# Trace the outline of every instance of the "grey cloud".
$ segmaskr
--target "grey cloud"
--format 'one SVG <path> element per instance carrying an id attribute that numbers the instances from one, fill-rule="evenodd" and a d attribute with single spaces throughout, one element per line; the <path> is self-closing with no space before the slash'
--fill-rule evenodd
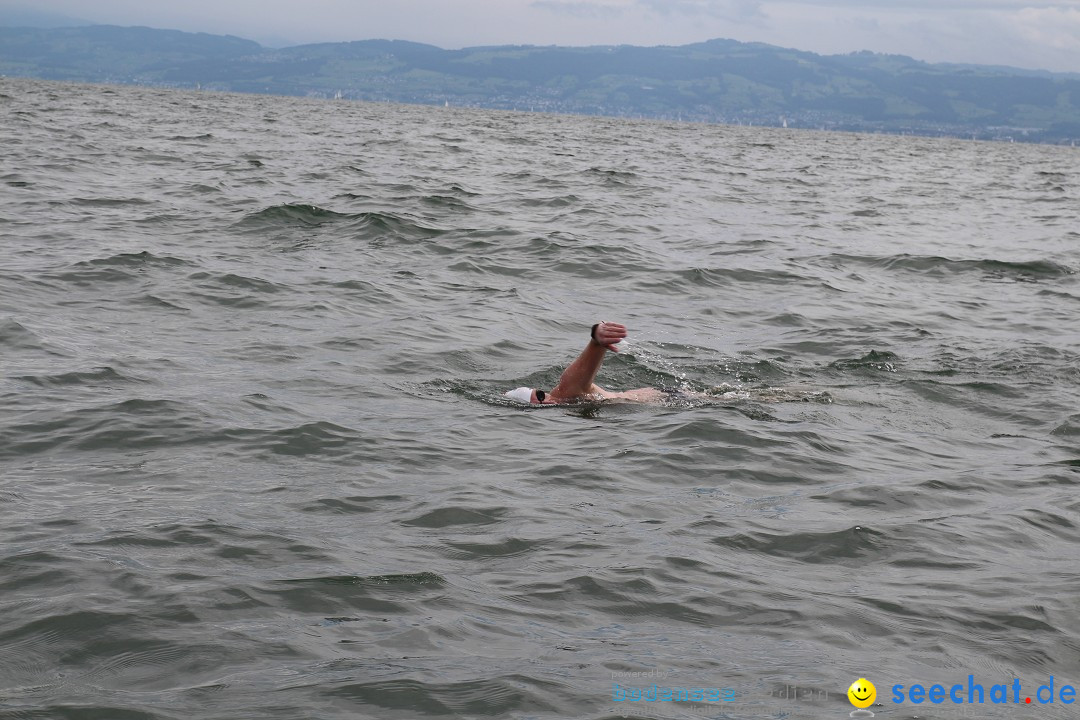
<path id="1" fill-rule="evenodd" d="M 761 0 L 636 0 L 637 4 L 653 12 L 664 15 L 706 16 L 738 21 L 744 21 L 749 19 L 763 17 Z"/>
<path id="2" fill-rule="evenodd" d="M 587 18 L 610 19 L 624 15 L 624 8 L 595 2 L 562 0 L 536 0 L 530 4 L 531 7 L 581 18 Z"/>
<path id="3" fill-rule="evenodd" d="M 762 17 L 762 0 L 633 0 L 623 5 L 606 4 L 584 0 L 536 0 L 530 4 L 532 7 L 581 18 L 602 18 L 606 19 L 625 16 L 635 8 L 646 10 L 654 14 L 670 17 L 707 17 L 738 21 Z"/>
<path id="4" fill-rule="evenodd" d="M 867 11 L 882 10 L 888 11 L 937 10 L 971 10 L 975 11 L 1016 10 L 1031 8 L 1075 8 L 1078 4 L 1073 0 L 775 0 L 768 0 L 769 5 L 803 5 L 833 7 L 849 7 Z"/>

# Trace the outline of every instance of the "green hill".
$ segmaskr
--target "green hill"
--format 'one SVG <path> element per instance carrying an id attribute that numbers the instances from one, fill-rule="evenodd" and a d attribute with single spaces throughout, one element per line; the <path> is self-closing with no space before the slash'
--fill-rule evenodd
<path id="1" fill-rule="evenodd" d="M 87 82 L 118 82 L 263 93 L 494 108 L 839 129 L 994 137 L 1060 142 L 1080 140 L 1080 76 L 994 67 L 927 64 L 907 57 L 864 52 L 840 56 L 826 56 L 761 44 L 719 40 L 676 47 L 597 46 L 591 47 L 504 46 L 446 50 L 424 44 L 381 40 L 309 45 L 273 50 L 239 38 L 144 28 L 91 26 L 47 29 L 0 28 L 0 74 Z"/>

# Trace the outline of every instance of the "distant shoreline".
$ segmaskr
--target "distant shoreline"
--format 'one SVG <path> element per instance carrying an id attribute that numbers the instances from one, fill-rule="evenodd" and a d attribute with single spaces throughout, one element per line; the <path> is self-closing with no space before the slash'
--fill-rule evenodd
<path id="1" fill-rule="evenodd" d="M 46 29 L 0 27 L 0 75 L 99 84 L 103 83 L 286 96 L 718 124 L 1072 145 L 1080 140 L 1080 75 L 972 65 L 933 65 L 902 56 L 868 53 L 827 56 L 755 43 L 719 40 L 676 47 L 597 46 L 593 47 L 500 46 L 450 50 L 404 41 L 371 40 L 270 49 L 244 38 L 145 28 L 89 26 Z"/>

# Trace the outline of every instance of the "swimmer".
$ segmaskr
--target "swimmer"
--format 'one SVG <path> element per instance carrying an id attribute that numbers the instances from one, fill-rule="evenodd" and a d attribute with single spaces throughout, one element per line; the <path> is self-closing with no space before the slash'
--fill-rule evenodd
<path id="1" fill-rule="evenodd" d="M 507 397 L 522 403 L 549 405 L 585 401 L 620 400 L 636 402 L 659 402 L 672 396 L 670 392 L 654 388 L 641 388 L 619 392 L 608 391 L 595 384 L 594 380 L 605 358 L 607 351 L 618 352 L 617 344 L 627 337 L 626 326 L 616 323 L 603 322 L 593 325 L 589 343 L 574 362 L 564 370 L 557 385 L 550 392 L 521 386 L 504 394 Z"/>
<path id="2" fill-rule="evenodd" d="M 800 402 L 832 403 L 829 393 L 817 390 L 774 387 L 747 388 L 719 385 L 704 393 L 684 388 L 639 388 L 620 392 L 610 391 L 595 384 L 595 378 L 608 351 L 619 352 L 618 344 L 628 336 L 626 326 L 617 323 L 601 322 L 592 327 L 590 341 L 575 361 L 564 370 L 557 385 L 550 392 L 528 387 L 520 387 L 505 393 L 506 397 L 521 403 L 537 405 L 552 405 L 586 401 L 594 402 L 612 400 L 646 403 L 669 403 L 673 401 L 752 401 L 769 403 Z"/>

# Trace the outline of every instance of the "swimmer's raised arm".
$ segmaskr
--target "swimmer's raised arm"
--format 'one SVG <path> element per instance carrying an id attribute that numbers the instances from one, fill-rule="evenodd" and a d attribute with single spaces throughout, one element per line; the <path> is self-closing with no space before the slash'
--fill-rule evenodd
<path id="1" fill-rule="evenodd" d="M 594 384 L 594 380 L 603 362 L 607 350 L 618 352 L 616 345 L 627 336 L 626 326 L 616 323 L 601 322 L 593 326 L 589 343 L 577 358 L 564 370 L 557 385 L 547 396 L 549 402 L 565 402 L 578 399 L 585 395 L 602 394 L 603 390 Z"/>

